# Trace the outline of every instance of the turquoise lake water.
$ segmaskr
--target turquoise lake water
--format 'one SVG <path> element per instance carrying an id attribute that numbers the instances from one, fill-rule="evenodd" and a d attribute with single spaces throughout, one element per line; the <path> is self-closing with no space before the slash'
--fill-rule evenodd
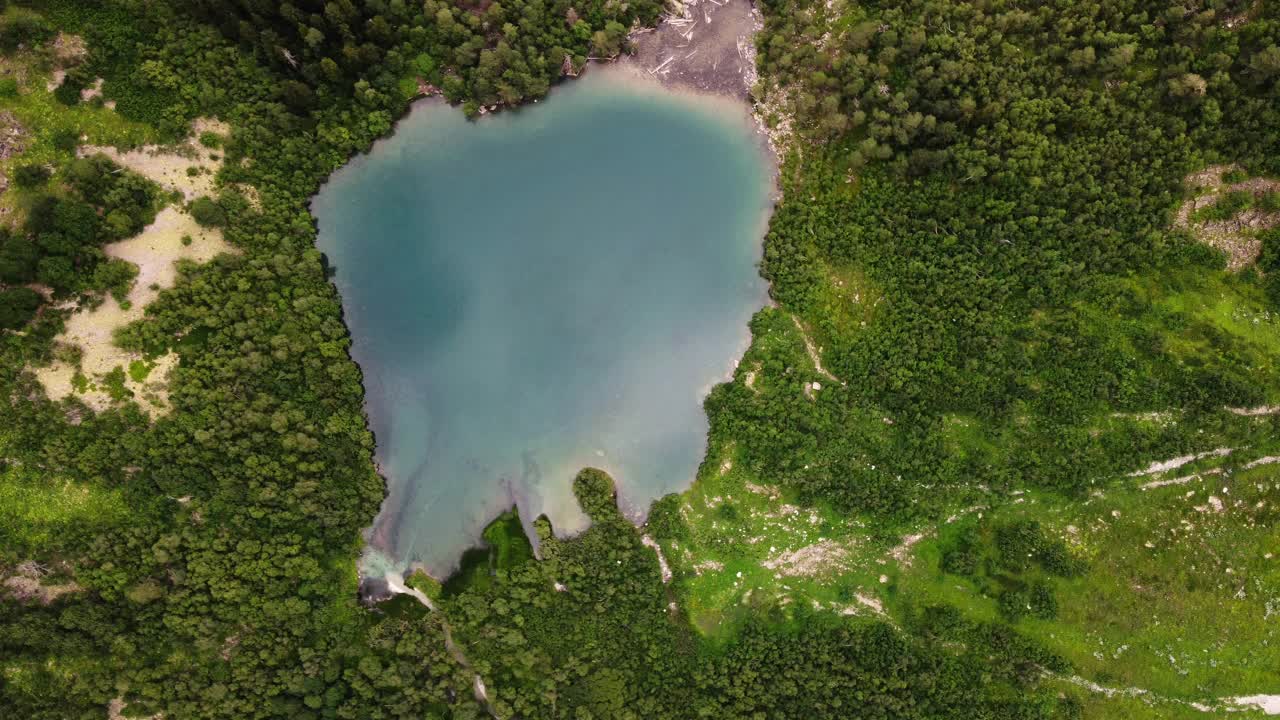
<path id="1" fill-rule="evenodd" d="M 611 71 L 593 71 L 534 106 L 468 122 L 459 110 L 434 102 L 420 102 L 388 138 L 335 174 L 313 202 L 321 249 L 332 263 L 367 390 L 367 408 L 390 493 L 371 531 L 366 564 L 394 570 L 416 562 L 438 577 L 448 573 L 494 515 L 516 503 L 525 519 L 546 513 L 560 534 L 586 526 L 570 492 L 572 478 L 584 465 L 607 469 L 617 482 L 623 508 L 638 519 L 659 496 L 688 487 L 705 452 L 707 422 L 700 404 L 712 385 L 726 379 L 748 342 L 747 321 L 767 297 L 756 266 L 771 200 L 767 159 L 743 112 L 732 103 L 676 96 Z"/>

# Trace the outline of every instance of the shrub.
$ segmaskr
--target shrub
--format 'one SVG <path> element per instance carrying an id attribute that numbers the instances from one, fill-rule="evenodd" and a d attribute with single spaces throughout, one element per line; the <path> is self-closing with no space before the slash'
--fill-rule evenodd
<path id="1" fill-rule="evenodd" d="M 1195 212 L 1196 220 L 1226 220 L 1251 207 L 1254 201 L 1252 193 L 1245 191 L 1232 191 L 1222 195 L 1212 204 Z"/>
<path id="2" fill-rule="evenodd" d="M 133 397 L 133 393 L 126 385 L 126 374 L 124 368 L 120 366 L 117 366 L 109 372 L 102 376 L 102 386 L 113 400 L 120 401 Z"/>
<path id="3" fill-rule="evenodd" d="M 54 97 L 60 103 L 67 106 L 75 106 L 81 102 L 81 92 L 87 85 L 82 81 L 69 73 L 62 83 L 54 91 Z"/>
<path id="4" fill-rule="evenodd" d="M 1222 182 L 1230 184 L 1241 182 L 1247 179 L 1248 175 L 1244 171 L 1237 169 L 1233 169 L 1225 171 L 1221 175 Z"/>
<path id="5" fill-rule="evenodd" d="M 198 140 L 201 145 L 207 148 L 214 149 L 221 147 L 222 139 L 218 134 L 210 131 L 207 131 L 200 134 Z"/>
<path id="6" fill-rule="evenodd" d="M 0 283 L 17 284 L 28 282 L 34 279 L 36 270 L 36 264 L 39 258 L 39 250 L 30 240 L 24 237 L 6 237 L 0 244 Z"/>
<path id="7" fill-rule="evenodd" d="M 118 259 L 112 259 L 95 267 L 92 277 L 91 284 L 93 289 L 110 293 L 120 303 L 125 302 L 125 298 L 138 273 L 138 268 L 131 263 Z"/>
<path id="8" fill-rule="evenodd" d="M 979 546 L 976 527 L 967 527 L 948 545 L 943 548 L 941 556 L 941 569 L 945 572 L 958 575 L 967 576 L 973 575 L 978 570 Z"/>
<path id="9" fill-rule="evenodd" d="M 51 139 L 52 144 L 55 149 L 64 152 L 74 152 L 78 146 L 80 141 L 80 135 L 77 131 L 68 129 L 62 129 L 54 132 Z"/>
<path id="10" fill-rule="evenodd" d="M 19 166 L 14 170 L 13 176 L 15 184 L 20 188 L 29 189 L 35 188 L 45 185 L 51 176 L 50 170 L 42 165 L 32 163 Z"/>
<path id="11" fill-rule="evenodd" d="M 145 381 L 154 367 L 150 364 L 143 360 L 134 360 L 130 362 L 128 369 L 128 375 L 135 383 L 141 383 Z"/>
<path id="12" fill-rule="evenodd" d="M 203 196 L 193 201 L 189 207 L 189 211 L 196 222 L 205 227 L 221 227 L 225 225 L 227 220 L 224 210 L 212 199 L 207 196 Z"/>
<path id="13" fill-rule="evenodd" d="M 1038 618 L 1045 619 L 1052 619 L 1057 616 L 1058 605 L 1052 589 L 1047 582 L 1040 580 L 1031 586 L 1029 601 L 1031 614 Z"/>
<path id="14" fill-rule="evenodd" d="M 53 30 L 42 17 L 32 11 L 16 8 L 12 8 L 0 16 L 0 52 L 12 52 L 22 45 L 30 46 L 52 37 Z"/>
<path id="15" fill-rule="evenodd" d="M 998 605 L 1001 615 L 1011 623 L 1015 623 L 1028 613 L 1030 609 L 1030 598 L 1027 592 L 1009 589 L 1000 593 L 998 600 Z"/>
<path id="16" fill-rule="evenodd" d="M 0 80 L 0 97 L 16 97 L 18 93 L 18 84 L 15 78 L 4 78 Z"/>
<path id="17" fill-rule="evenodd" d="M 23 287 L 18 287 L 0 291 L 0 329 L 17 329 L 27 324 L 43 302 L 42 296 L 36 291 Z"/>

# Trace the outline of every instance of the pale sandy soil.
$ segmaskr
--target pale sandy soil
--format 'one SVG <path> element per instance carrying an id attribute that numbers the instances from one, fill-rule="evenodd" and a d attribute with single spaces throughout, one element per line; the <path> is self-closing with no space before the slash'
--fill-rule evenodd
<path id="1" fill-rule="evenodd" d="M 113 332 L 143 317 L 146 306 L 157 298 L 161 290 L 174 286 L 177 276 L 176 261 L 206 262 L 221 253 L 234 251 L 217 230 L 202 228 L 187 214 L 169 206 L 159 213 L 154 223 L 132 238 L 105 246 L 107 256 L 131 262 L 139 268 L 139 273 L 126 299 L 130 307 L 126 309 L 109 296 L 96 308 L 79 310 L 68 318 L 65 329 L 56 341 L 79 347 L 83 353 L 79 367 L 59 360 L 50 366 L 36 369 L 35 373 L 50 398 L 56 399 L 76 394 L 93 409 L 102 410 L 114 402 L 97 380 L 117 367 L 128 369 L 131 362 L 143 359 L 140 355 L 118 348 L 113 341 Z M 168 410 L 166 386 L 169 372 L 178 358 L 169 354 L 154 360 L 154 366 L 144 381 L 138 382 L 128 377 L 125 384 L 143 408 L 154 416 Z M 77 393 L 74 381 L 77 370 L 91 382 L 87 392 Z M 182 244 L 183 235 L 192 237 L 191 245 Z"/>
<path id="2" fill-rule="evenodd" d="M 202 132 L 212 132 L 226 137 L 229 133 L 229 126 L 213 119 L 197 119 L 193 124 L 193 134 L 183 144 L 168 147 L 148 146 L 124 152 L 112 147 L 84 146 L 79 151 L 80 156 L 89 156 L 101 153 L 115 162 L 152 180 L 167 190 L 180 191 L 188 202 L 202 195 L 214 195 L 214 179 L 222 164 L 223 150 L 203 147 L 197 140 Z M 190 175 L 187 170 L 193 167 L 198 169 L 198 174 Z"/>
<path id="3" fill-rule="evenodd" d="M 1228 698 L 1228 702 L 1240 707 L 1258 709 L 1267 715 L 1280 715 L 1280 694 L 1274 694 L 1272 695 L 1257 695 Z"/>
<path id="4" fill-rule="evenodd" d="M 80 93 L 82 102 L 87 102 L 102 95 L 102 90 L 104 82 L 103 78 L 100 77 L 95 79 L 94 83 L 90 86 L 82 89 Z"/>
<path id="5" fill-rule="evenodd" d="M 1209 702 L 1186 701 L 1157 695 L 1146 689 L 1134 687 L 1121 688 L 1104 686 L 1077 675 L 1070 676 L 1058 675 L 1060 679 L 1095 693 L 1107 696 L 1148 697 L 1159 702 L 1184 706 L 1203 713 L 1212 713 L 1220 716 L 1224 714 L 1245 710 L 1259 710 L 1266 715 L 1280 715 L 1280 695 L 1259 695 L 1218 698 Z"/>
<path id="6" fill-rule="evenodd" d="M 54 39 L 52 46 L 54 51 L 55 59 L 61 67 L 67 67 L 77 64 L 83 60 L 87 54 L 87 48 L 83 38 L 77 35 L 59 32 Z"/>
<path id="7" fill-rule="evenodd" d="M 890 557 L 902 567 L 910 567 L 912 563 L 914 554 L 914 546 L 932 533 L 929 532 L 921 532 L 904 536 L 899 545 L 895 546 L 890 552 Z"/>
<path id="8" fill-rule="evenodd" d="M 79 348 L 82 355 L 78 365 L 62 360 L 34 371 L 50 398 L 59 399 L 75 394 L 94 410 L 104 409 L 114 402 L 101 383 L 102 376 L 119 367 L 126 371 L 125 385 L 142 408 L 154 416 L 168 411 L 167 379 L 178 358 L 172 353 L 153 360 L 147 377 L 139 382 L 128 376 L 129 365 L 143 357 L 115 346 L 112 338 L 116 330 L 144 317 L 145 307 L 157 298 L 161 290 L 172 287 L 177 280 L 177 261 L 206 262 L 222 252 L 234 252 L 219 230 L 202 228 L 186 213 L 172 206 L 159 211 L 154 222 L 135 237 L 104 246 L 105 255 L 132 263 L 138 268 L 138 275 L 126 298 L 125 307 L 109 296 L 97 307 L 79 309 L 68 318 L 64 331 L 56 342 Z M 193 136 L 181 146 L 166 149 L 150 146 L 123 153 L 114 148 L 87 146 L 79 150 L 81 157 L 100 153 L 170 190 L 181 191 L 186 199 L 213 194 L 213 179 L 221 164 L 221 153 L 198 145 L 198 135 L 209 130 L 226 137 L 230 127 L 218 121 L 203 119 L 193 122 Z M 76 386 L 77 373 L 88 386 L 82 393 Z M 192 177 L 186 170 L 192 166 L 201 168 L 201 173 Z M 182 242 L 183 236 L 191 237 L 190 245 Z"/>
<path id="9" fill-rule="evenodd" d="M 1209 451 L 1181 456 L 1162 461 L 1154 461 L 1145 469 L 1130 473 L 1128 477 L 1139 477 L 1161 473 L 1176 469 L 1191 462 L 1208 457 L 1223 457 L 1233 452 L 1233 448 L 1222 447 Z"/>
<path id="10" fill-rule="evenodd" d="M 132 715 L 125 717 L 124 710 L 127 704 L 122 698 L 118 697 L 110 702 L 108 708 L 108 720 L 140 720 Z M 158 713 L 142 720 L 159 720 L 164 717 L 162 713 Z"/>
<path id="11" fill-rule="evenodd" d="M 54 66 L 51 79 L 46 84 L 46 91 L 51 92 L 58 88 L 64 80 L 66 75 L 66 69 L 73 67 L 83 61 L 87 54 L 87 49 L 84 41 L 80 36 L 59 32 L 52 43 Z M 20 76 L 19 81 L 23 82 L 26 78 Z"/>

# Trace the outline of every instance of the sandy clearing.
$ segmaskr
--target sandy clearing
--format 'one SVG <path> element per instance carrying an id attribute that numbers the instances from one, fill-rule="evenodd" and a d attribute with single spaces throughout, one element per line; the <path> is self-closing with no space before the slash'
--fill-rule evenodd
<path id="1" fill-rule="evenodd" d="M 113 161 L 150 179 L 168 190 L 181 192 L 187 202 L 206 194 L 214 195 L 214 179 L 223 162 L 222 150 L 207 148 L 199 144 L 199 136 L 207 131 L 225 137 L 229 134 L 229 125 L 216 120 L 202 118 L 193 122 L 193 134 L 183 143 L 176 146 L 147 146 L 124 152 L 112 147 L 100 146 L 83 146 L 78 153 L 81 157 L 103 154 Z M 196 175 L 189 174 L 188 168 L 197 168 Z"/>
<path id="2" fill-rule="evenodd" d="M 35 369 L 35 373 L 50 398 L 59 399 L 75 394 L 94 410 L 103 410 L 114 402 L 101 383 L 101 377 L 119 367 L 126 371 L 125 386 L 144 409 L 154 416 L 168 410 L 166 387 L 169 373 L 178 358 L 172 353 L 155 359 L 149 374 L 141 382 L 127 376 L 130 364 L 143 359 L 139 354 L 123 350 L 113 343 L 115 330 L 144 317 L 145 307 L 157 298 L 161 290 L 172 287 L 177 279 L 176 261 L 206 262 L 221 253 L 234 251 L 217 230 L 202 228 L 187 214 L 169 206 L 160 212 L 153 223 L 136 236 L 104 247 L 106 256 L 129 261 L 139 268 L 139 273 L 127 297 L 127 308 L 108 295 L 99 307 L 78 310 L 67 319 L 64 331 L 56 341 L 81 348 L 80 367 L 60 360 L 47 367 Z M 75 386 L 77 371 L 90 381 L 87 391 L 80 393 Z M 188 246 L 181 241 L 184 235 L 192 239 Z"/>
<path id="3" fill-rule="evenodd" d="M 106 256 L 131 262 L 139 271 L 123 305 L 108 295 L 98 307 L 79 309 L 68 318 L 64 331 L 55 341 L 81 349 L 79 365 L 61 359 L 34 372 L 52 400 L 77 395 L 91 408 L 101 411 L 115 402 L 102 384 L 103 376 L 121 367 L 126 373 L 124 386 L 152 416 L 168 411 L 167 378 L 178 357 L 171 353 L 153 360 L 146 377 L 138 381 L 129 375 L 130 364 L 144 359 L 136 353 L 127 352 L 113 344 L 114 331 L 144 317 L 145 308 L 164 290 L 173 286 L 177 278 L 176 264 L 180 259 L 203 263 L 224 252 L 234 252 L 219 230 L 202 228 L 191 216 L 174 207 L 166 207 L 159 212 L 154 222 L 136 236 L 104 247 Z M 197 140 L 202 133 L 211 132 L 225 138 L 231 130 L 227 124 L 211 119 L 198 119 L 192 123 L 192 135 L 181 145 L 169 148 L 150 146 L 125 152 L 110 147 L 84 146 L 77 151 L 81 157 L 101 154 L 170 190 L 180 191 L 187 201 L 214 192 L 214 178 L 222 163 L 220 151 L 204 148 Z M 198 168 L 196 174 L 187 174 L 190 167 Z"/>
<path id="4" fill-rule="evenodd" d="M 126 718 L 124 714 L 124 710 L 127 704 L 122 697 L 116 697 L 109 702 L 108 709 L 108 720 L 138 720 L 136 716 L 131 715 Z M 164 717 L 162 713 L 158 713 L 140 720 L 159 720 Z"/>

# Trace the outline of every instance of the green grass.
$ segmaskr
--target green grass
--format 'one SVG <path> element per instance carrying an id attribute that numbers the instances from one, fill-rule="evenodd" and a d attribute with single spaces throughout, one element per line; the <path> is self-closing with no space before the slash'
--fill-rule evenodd
<path id="1" fill-rule="evenodd" d="M 495 571 L 508 570 L 534 558 L 533 549 L 525 533 L 517 512 L 513 509 L 502 514 L 490 523 L 482 533 L 484 545 L 466 550 L 460 561 L 459 569 L 443 583 L 442 592 L 444 596 L 455 596 L 470 589 L 488 587 L 493 581 Z M 437 596 L 428 591 L 429 596 Z"/>
<path id="2" fill-rule="evenodd" d="M 1055 620 L 1022 619 L 1017 628 L 1069 660 L 1081 676 L 1106 687 L 1141 688 L 1163 697 L 1191 701 L 1272 691 L 1280 685 L 1280 531 L 1275 525 L 1280 494 L 1280 464 L 1218 475 L 1204 475 L 1205 480 L 1144 491 L 1137 486 L 1150 478 L 1134 479 L 1082 502 L 1067 502 L 1049 495 L 1026 493 L 992 512 L 999 518 L 1027 517 L 1039 520 L 1049 535 L 1059 537 L 1090 564 L 1080 577 L 1052 581 L 1059 609 Z M 945 603 L 959 607 L 971 618 L 994 620 L 999 617 L 996 602 L 978 582 L 939 571 L 939 541 L 923 542 L 915 564 L 895 582 L 891 606 L 898 613 L 913 605 Z M 1103 702 L 1092 700 L 1101 710 L 1085 717 L 1106 717 L 1130 701 L 1114 697 Z M 1186 475 L 1196 469 L 1189 465 L 1171 474 Z M 1257 453 L 1232 459 L 1239 464 Z M 1137 717 L 1169 717 L 1147 713 Z"/>
<path id="3" fill-rule="evenodd" d="M 814 342 L 825 349 L 835 350 L 833 356 L 839 353 L 839 344 L 848 342 L 858 337 L 859 333 L 872 325 L 883 297 L 882 291 L 872 283 L 859 268 L 852 266 L 826 266 L 824 274 L 827 281 L 817 286 L 815 307 L 806 318 L 806 324 L 813 329 Z"/>
<path id="4" fill-rule="evenodd" d="M 83 143 L 132 147 L 157 141 L 155 131 L 147 125 L 128 120 L 110 109 L 84 102 L 71 106 L 60 104 L 45 87 L 52 77 L 52 65 L 44 48 L 27 52 L 15 53 L 0 60 L 0 66 L 14 75 L 25 76 L 16 96 L 0 97 L 0 111 L 10 112 L 21 124 L 27 134 L 22 152 L 7 159 L 0 170 L 11 176 L 14 166 L 21 164 L 57 164 L 69 159 L 72 154 L 54 147 L 53 137 L 63 131 L 71 131 L 84 136 Z M 0 197 L 0 206 L 11 208 L 20 207 L 29 199 L 30 193 L 12 187 Z"/>
<path id="5" fill-rule="evenodd" d="M 685 541 L 664 540 L 664 551 L 675 572 L 682 602 L 697 626 L 710 636 L 723 636 L 747 613 L 781 609 L 783 619 L 799 604 L 839 614 L 844 608 L 865 611 L 857 596 L 877 598 L 899 613 L 910 603 L 945 602 L 964 607 L 973 616 L 996 621 L 1000 617 L 994 599 L 982 597 L 978 586 L 967 579 L 921 576 L 921 567 L 937 574 L 937 540 L 926 540 L 915 548 L 916 562 L 903 568 L 890 554 L 899 537 L 919 530 L 883 526 L 881 521 L 845 517 L 822 505 L 805 505 L 776 478 L 757 478 L 736 455 L 734 445 L 713 445 L 696 484 L 680 498 L 680 512 L 691 534 Z M 1114 280 L 1129 300 L 1126 313 L 1081 308 L 1108 353 L 1102 359 L 1136 354 L 1134 327 L 1151 326 L 1162 339 L 1151 368 L 1169 367 L 1185 362 L 1213 362 L 1225 348 L 1259 369 L 1259 378 L 1273 377 L 1271 359 L 1280 355 L 1280 317 L 1273 317 L 1256 280 L 1191 269 Z M 1179 407 L 1148 406 L 1149 368 L 1139 368 L 1131 407 L 1119 408 L 1100 403 L 1078 419 L 1080 432 L 1107 439 L 1110 447 L 1136 449 L 1101 465 L 1100 487 L 1135 484 L 1123 474 L 1184 451 L 1184 445 L 1259 447 L 1269 439 L 1269 421 L 1231 416 L 1190 416 Z M 1027 444 L 1028 424 L 1042 418 L 1029 410 L 998 421 L 966 412 L 942 415 L 938 432 L 949 462 L 977 467 L 1014 467 L 1020 453 L 1037 450 Z M 819 345 L 831 330 L 837 339 L 874 318 L 876 292 L 856 270 L 827 270 L 833 281 L 819 293 L 825 319 L 811 329 Z M 1005 503 L 1022 511 L 1054 507 L 1054 518 L 1078 500 L 1034 491 L 1014 498 L 996 494 L 1025 486 L 1014 483 L 1011 487 L 938 492 L 941 519 L 972 506 Z M 843 557 L 811 574 L 794 577 L 764 566 L 770 558 L 825 542 L 836 547 Z M 756 339 L 734 381 L 744 385 L 750 373 L 755 391 L 772 392 L 771 379 L 753 359 L 773 343 L 798 344 L 798 334 L 783 322 Z M 1058 600 L 1062 617 L 1072 617 L 1094 580 L 1049 581 L 1076 589 Z M 867 438 L 893 430 L 868 415 Z M 1197 435 L 1189 422 L 1208 429 Z M 1116 638 L 1133 628 L 1115 631 Z M 1266 398 L 1277 396 L 1267 387 Z"/>
<path id="6" fill-rule="evenodd" d="M 109 526 L 119 521 L 129 512 L 120 491 L 108 490 L 14 468 L 0 471 L 0 549 L 27 552 L 57 545 L 65 531 L 72 527 Z"/>
<path id="7" fill-rule="evenodd" d="M 769 485 L 734 463 L 731 450 L 705 465 L 701 478 L 681 498 L 680 512 L 691 532 L 685 541 L 664 541 L 663 549 L 675 575 L 683 606 L 699 630 L 712 639 L 727 638 L 740 619 L 766 609 L 782 611 L 776 616 L 789 621 L 796 606 L 836 613 L 874 614 L 871 609 L 857 601 L 856 594 L 875 598 L 883 568 L 877 561 L 890 551 L 890 544 L 873 539 L 862 519 L 846 517 L 823 505 L 802 505 L 775 486 Z M 798 563 L 766 565 L 807 549 L 823 558 L 804 573 Z"/>
<path id="8" fill-rule="evenodd" d="M 154 367 L 154 364 L 143 360 L 133 360 L 129 363 L 128 370 L 128 376 L 136 383 L 141 383 L 145 381 Z"/>

